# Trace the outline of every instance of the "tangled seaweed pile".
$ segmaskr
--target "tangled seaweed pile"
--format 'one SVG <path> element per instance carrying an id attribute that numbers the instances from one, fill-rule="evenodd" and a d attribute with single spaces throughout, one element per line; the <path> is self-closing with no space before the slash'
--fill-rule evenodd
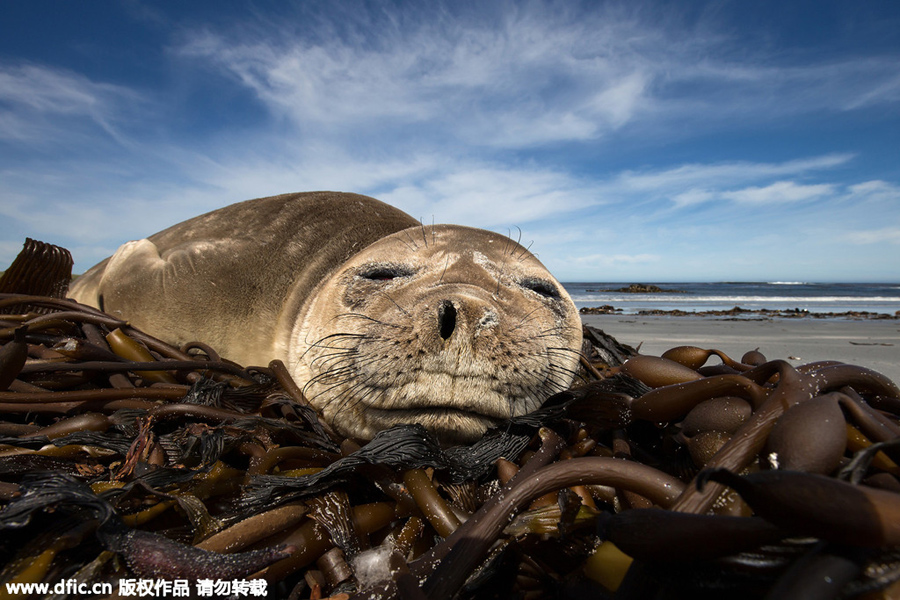
<path id="1" fill-rule="evenodd" d="M 176 349 L 100 311 L 52 296 L 0 295 L 0 418 L 0 582 L 117 582 L 130 578 L 205 580 L 266 579 L 269 598 L 532 598 L 555 597 L 640 598 L 768 598 L 889 597 L 900 593 L 900 441 L 900 391 L 890 380 L 866 368 L 831 362 L 795 367 L 750 351 L 738 362 L 718 351 L 679 346 L 658 357 L 638 355 L 618 364 L 627 349 L 588 327 L 584 382 L 550 398 L 538 412 L 513 420 L 471 446 L 443 448 L 420 426 L 403 426 L 384 431 L 365 446 L 337 437 L 318 417 L 280 362 L 248 369 L 221 359 L 210 347 L 197 343 Z"/>

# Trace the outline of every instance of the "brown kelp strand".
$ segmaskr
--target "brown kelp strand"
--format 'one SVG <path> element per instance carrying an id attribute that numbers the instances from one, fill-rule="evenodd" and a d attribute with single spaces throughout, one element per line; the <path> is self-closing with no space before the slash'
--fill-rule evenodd
<path id="1" fill-rule="evenodd" d="M 130 570 L 139 577 L 162 579 L 221 579 L 228 580 L 245 577 L 288 556 L 297 549 L 289 545 L 232 554 L 222 554 L 208 551 L 177 542 L 156 533 L 117 526 L 102 528 L 98 534 L 104 546 L 123 557 Z"/>
<path id="2" fill-rule="evenodd" d="M 792 565 L 787 571 L 769 591 L 766 600 L 823 600 L 841 597 L 842 589 L 851 581 L 858 578 L 863 568 L 863 561 L 858 550 L 838 547 L 824 543 L 820 543 Z"/>
<path id="3" fill-rule="evenodd" d="M 207 550 L 219 552 L 230 552 L 241 549 L 292 526 L 301 520 L 308 511 L 307 507 L 302 504 L 296 503 L 282 506 L 272 510 L 249 517 L 217 532 L 199 543 L 197 547 Z"/>
<path id="4" fill-rule="evenodd" d="M 716 431 L 730 434 L 735 432 L 749 417 L 752 413 L 752 406 L 743 399 L 731 396 L 723 396 L 704 401 L 694 406 L 681 423 L 681 431 L 685 436 L 690 437 L 702 432 Z"/>
<path id="5" fill-rule="evenodd" d="M 900 545 L 900 494 L 848 483 L 830 477 L 793 471 L 770 471 L 738 475 L 723 469 L 703 471 L 697 482 L 701 486 L 708 481 L 716 481 L 733 488 L 764 518 L 793 533 L 856 546 L 879 547 Z"/>
<path id="6" fill-rule="evenodd" d="M 55 584 L 61 573 L 77 573 L 87 583 L 134 577 L 265 577 L 272 597 L 348 594 L 361 598 L 610 597 L 619 582 L 633 590 L 637 578 L 646 597 L 762 597 L 769 590 L 812 588 L 810 572 L 848 582 L 844 590 L 876 591 L 892 584 L 890 546 L 900 544 L 897 507 L 900 394 L 892 381 L 864 367 L 830 361 L 795 367 L 751 349 L 738 360 L 714 349 L 679 346 L 659 357 L 641 356 L 595 329 L 585 328 L 585 365 L 578 384 L 547 399 L 541 409 L 497 426 L 476 443 L 446 448 L 417 425 L 389 429 L 369 442 L 340 438 L 316 412 L 279 361 L 255 370 L 231 363 L 212 346 L 200 343 L 174 347 L 101 312 L 61 298 L 0 294 L 0 307 L 27 306 L 27 312 L 6 315 L 0 333 L 0 373 L 10 380 L 0 394 L 0 523 L 6 523 L 0 555 L 4 573 Z M 804 568 L 801 560 L 821 545 L 820 558 Z M 833 547 L 851 548 L 852 569 Z M 77 531 L 64 524 L 67 518 L 86 524 Z M 36 556 L 43 566 L 29 569 Z"/>
<path id="7" fill-rule="evenodd" d="M 202 371 L 206 373 L 215 372 L 239 376 L 246 376 L 242 369 L 230 363 L 194 360 L 173 360 L 141 362 L 137 361 L 119 362 L 86 360 L 81 362 L 71 363 L 39 363 L 35 362 L 24 367 L 21 372 L 29 374 L 41 372 L 54 372 L 59 373 L 73 371 L 84 371 L 114 373 L 123 373 L 129 371 L 140 373 L 146 369 L 157 368 L 164 368 L 168 371 Z M 167 380 L 166 383 L 178 383 L 173 380 Z"/>
<path id="8" fill-rule="evenodd" d="M 695 370 L 685 366 L 678 362 L 663 357 L 643 356 L 637 356 L 629 359 L 622 367 L 622 371 L 652 387 L 659 387 L 703 379 L 701 375 Z"/>
<path id="9" fill-rule="evenodd" d="M 768 460 L 773 468 L 824 474 L 829 474 L 837 468 L 844 456 L 847 446 L 847 429 L 845 420 L 837 397 L 832 394 L 825 394 L 808 400 L 791 407 L 777 420 L 768 437 L 765 453 Z"/>
<path id="10" fill-rule="evenodd" d="M 755 351 L 745 354 L 740 362 L 733 360 L 725 353 L 716 349 L 704 349 L 693 346 L 678 346 L 664 352 L 661 357 L 681 364 L 692 370 L 696 371 L 703 367 L 712 356 L 717 356 L 722 362 L 726 366 L 739 371 L 749 370 L 753 366 L 765 362 L 765 357 Z M 749 364 L 745 364 L 749 360 Z"/>
<path id="11" fill-rule="evenodd" d="M 856 452 L 851 460 L 838 471 L 836 478 L 854 483 L 860 483 L 869 473 L 873 466 L 877 467 L 878 462 L 885 463 L 886 461 L 878 461 L 877 458 L 883 458 L 882 451 L 888 452 L 900 448 L 900 437 L 888 441 L 872 444 Z M 868 476 L 868 480 L 880 482 L 875 487 L 900 492 L 900 481 L 894 476 L 887 472 L 880 472 L 876 472 Z M 882 464 L 880 468 L 891 470 L 892 465 Z"/>
<path id="12" fill-rule="evenodd" d="M 435 488 L 424 469 L 418 468 L 405 471 L 403 478 L 404 482 L 417 504 L 422 513 L 440 536 L 447 537 L 460 526 L 459 520 Z"/>
<path id="13" fill-rule="evenodd" d="M 593 484 L 610 485 L 633 491 L 667 507 L 681 492 L 683 485 L 674 478 L 649 467 L 621 459 L 590 457 L 558 462 L 541 469 L 526 479 L 514 478 L 515 483 L 497 506 L 471 517 L 470 522 L 478 524 L 467 529 L 466 536 L 459 539 L 435 569 L 424 585 L 424 589 L 428 598 L 450 598 L 462 584 L 467 576 L 484 555 L 508 520 L 509 516 L 528 502 L 550 491 L 572 485 Z"/>
<path id="14" fill-rule="evenodd" d="M 5 344 L 0 349 L 0 392 L 8 389 L 10 385 L 19 375 L 27 360 L 27 347 L 25 336 L 27 329 L 27 325 L 16 329 L 14 333 L 14 338 Z"/>
<path id="15" fill-rule="evenodd" d="M 712 468 L 719 468 L 737 471 L 746 467 L 756 458 L 763 449 L 769 433 L 777 420 L 789 407 L 815 396 L 818 388 L 814 380 L 808 375 L 801 374 L 785 361 L 772 361 L 746 372 L 755 375 L 764 381 L 774 375 L 778 374 L 778 383 L 765 400 L 751 416 L 719 450 L 705 466 Z M 690 486 L 674 506 L 677 511 L 702 513 L 710 509 L 722 492 L 721 488 L 711 485 L 702 490 L 698 487 Z"/>
<path id="16" fill-rule="evenodd" d="M 115 354 L 134 363 L 147 362 L 153 362 L 154 358 L 148 349 L 127 335 L 122 329 L 117 328 L 107 334 L 106 339 L 110 347 Z M 136 374 L 150 381 L 160 383 L 176 383 L 175 379 L 169 372 L 153 370 L 155 371 L 135 371 Z"/>
<path id="17" fill-rule="evenodd" d="M 35 295 L 24 293 L 14 293 L 0 292 L 0 309 L 6 309 L 10 307 L 21 305 L 33 306 L 48 309 L 57 312 L 71 310 L 90 315 L 101 316 L 112 319 L 113 317 L 95 308 L 83 305 L 73 300 L 48 296 Z M 23 315 L 32 318 L 35 316 L 28 311 L 21 311 Z"/>
<path id="18" fill-rule="evenodd" d="M 540 445 L 534 453 L 529 455 L 520 469 L 504 486 L 496 486 L 496 491 L 488 497 L 475 515 L 473 515 L 447 538 L 433 546 L 416 559 L 410 566 L 411 573 L 422 582 L 448 554 L 459 540 L 467 538 L 471 533 L 472 528 L 479 527 L 479 516 L 496 510 L 504 501 L 514 485 L 532 477 L 535 473 L 555 460 L 563 448 L 565 442 L 553 431 L 543 427 L 538 433 Z M 366 598 L 396 598 L 398 591 L 396 585 L 389 581 L 385 582 L 373 581 L 370 585 L 355 596 L 353 600 L 362 600 Z"/>
<path id="19" fill-rule="evenodd" d="M 635 559 L 654 562 L 688 563 L 726 556 L 778 541 L 787 535 L 786 531 L 760 517 L 731 517 L 689 514 L 655 508 L 630 510 L 615 514 L 606 513 L 598 523 L 600 537 L 614 543 L 623 551 Z"/>
<path id="20" fill-rule="evenodd" d="M 268 538 L 275 543 L 294 546 L 298 549 L 287 557 L 255 574 L 271 581 L 281 581 L 311 564 L 335 545 L 325 528 L 315 520 L 307 519 L 300 526 L 290 530 L 284 535 Z M 357 533 L 362 536 L 369 535 L 384 529 L 398 516 L 391 503 L 381 502 L 354 506 L 352 518 Z M 265 545 L 270 545 L 268 540 L 263 540 Z"/>

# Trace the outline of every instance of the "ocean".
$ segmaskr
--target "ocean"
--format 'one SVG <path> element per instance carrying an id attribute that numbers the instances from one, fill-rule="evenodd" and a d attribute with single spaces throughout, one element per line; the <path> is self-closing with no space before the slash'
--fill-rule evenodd
<path id="1" fill-rule="evenodd" d="M 681 310 L 689 312 L 728 310 L 738 306 L 743 309 L 798 310 L 818 313 L 871 312 L 893 314 L 900 310 L 900 283 L 829 283 L 783 282 L 644 283 L 677 292 L 649 293 L 629 293 L 605 291 L 628 287 L 629 283 L 578 283 L 563 283 L 578 308 L 611 305 L 626 314 L 635 314 L 643 310 Z"/>

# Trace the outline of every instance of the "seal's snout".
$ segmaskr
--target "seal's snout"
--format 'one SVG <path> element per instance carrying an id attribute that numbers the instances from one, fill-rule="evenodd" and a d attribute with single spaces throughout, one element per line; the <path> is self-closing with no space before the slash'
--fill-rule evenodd
<path id="1" fill-rule="evenodd" d="M 445 341 L 449 339 L 453 333 L 456 327 L 456 320 L 457 314 L 453 303 L 448 300 L 444 300 L 439 306 L 438 311 L 438 325 L 440 337 Z"/>
<path id="2" fill-rule="evenodd" d="M 498 325 L 500 320 L 497 307 L 491 302 L 470 294 L 453 295 L 451 299 L 445 297 L 437 303 L 436 312 L 437 319 L 434 321 L 434 305 L 430 308 L 425 307 L 425 315 L 431 314 L 423 324 L 427 322 L 430 330 L 427 335 L 438 341 L 439 346 L 445 349 L 451 347 L 458 349 L 465 347 L 470 347 L 481 334 L 487 333 Z"/>

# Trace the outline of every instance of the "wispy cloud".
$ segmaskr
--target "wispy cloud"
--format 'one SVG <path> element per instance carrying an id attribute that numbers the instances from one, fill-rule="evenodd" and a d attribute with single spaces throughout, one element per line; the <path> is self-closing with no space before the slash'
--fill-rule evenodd
<path id="1" fill-rule="evenodd" d="M 433 216 L 441 222 L 454 222 L 485 227 L 510 226 L 536 222 L 549 216 L 574 212 L 599 203 L 597 187 L 568 174 L 544 168 L 470 164 L 457 166 L 451 171 L 439 172 L 417 184 L 401 185 L 379 196 L 386 201 L 403 207 L 414 215 L 426 218 Z"/>
<path id="2" fill-rule="evenodd" d="M 834 185 L 828 184 L 819 184 L 805 185 L 796 183 L 792 181 L 779 181 L 763 187 L 753 186 L 738 190 L 721 193 L 722 198 L 740 203 L 756 205 L 763 204 L 781 204 L 805 201 L 832 196 L 834 192 Z"/>
<path id="3" fill-rule="evenodd" d="M 671 191 L 677 189 L 687 192 L 693 190 L 701 191 L 706 188 L 726 189 L 751 182 L 779 177 L 804 175 L 808 173 L 826 170 L 845 164 L 853 159 L 854 154 L 841 153 L 777 162 L 759 162 L 741 161 L 687 164 L 663 169 L 626 170 L 617 177 L 617 182 L 621 187 L 635 191 L 650 192 L 657 190 Z"/>
<path id="4" fill-rule="evenodd" d="M 842 236 L 842 239 L 854 244 L 873 244 L 886 242 L 895 245 L 900 244 L 900 227 L 887 227 L 885 228 L 875 229 L 863 231 L 854 231 L 848 232 Z"/>
<path id="5" fill-rule="evenodd" d="M 452 222 L 500 230 L 521 226 L 544 262 L 571 274 L 589 274 L 592 264 L 626 278 L 628 272 L 696 272 L 727 248 L 728 264 L 745 266 L 764 248 L 767 256 L 796 255 L 797 243 L 815 258 L 835 251 L 822 240 L 840 240 L 863 251 L 894 243 L 900 193 L 893 171 L 870 170 L 863 142 L 783 144 L 775 127 L 758 136 L 760 126 L 821 118 L 838 119 L 851 112 L 892 106 L 900 100 L 899 56 L 861 52 L 824 56 L 756 45 L 737 46 L 732 32 L 711 18 L 691 19 L 681 6 L 664 3 L 561 3 L 539 2 L 449 3 L 392 12 L 386 4 L 302 3 L 248 19 L 187 21 L 170 28 L 165 76 L 172 86 L 161 90 L 137 81 L 109 80 L 35 62 L 0 63 L 0 233 L 17 239 L 23 231 L 73 246 L 82 270 L 123 242 L 234 201 L 290 191 L 329 189 L 366 193 L 396 205 L 423 221 Z M 206 113 L 202 98 L 235 96 L 254 117 L 249 125 L 238 112 Z M 126 3 L 145 23 L 177 22 L 163 7 L 144 14 L 140 4 Z M 790 230 L 792 247 L 782 240 Z"/>
<path id="6" fill-rule="evenodd" d="M 226 33 L 207 30 L 187 34 L 176 53 L 229 74 L 253 91 L 267 107 L 305 130 L 380 131 L 386 125 L 428 127 L 468 144 L 515 148 L 558 142 L 597 139 L 626 126 L 669 127 L 729 127 L 737 114 L 744 123 L 821 110 L 843 111 L 900 100 L 898 56 L 887 56 L 790 64 L 762 51 L 735 58 L 728 37 L 703 24 L 687 25 L 675 9 L 659 9 L 662 15 L 653 21 L 637 18 L 640 8 L 630 11 L 599 4 L 592 11 L 566 11 L 555 5 L 529 3 L 499 16 L 462 9 L 451 15 L 439 12 L 438 18 L 412 11 L 412 17 L 349 25 L 350 34 L 325 27 L 326 35 L 293 37 L 285 25 L 262 31 L 250 27 Z M 303 14 L 314 30 L 322 24 L 315 14 Z"/>
<path id="7" fill-rule="evenodd" d="M 631 120 L 639 109 L 649 82 L 644 73 L 644 61 L 616 25 L 597 16 L 588 23 L 576 22 L 546 10 L 522 10 L 503 17 L 499 23 L 478 24 L 476 19 L 423 19 L 398 32 L 396 23 L 384 22 L 366 32 L 364 39 L 329 37 L 314 43 L 272 35 L 235 44 L 229 37 L 206 30 L 195 34 L 179 48 L 179 54 L 220 68 L 254 91 L 266 105 L 299 126 L 321 129 L 379 129 L 382 125 L 428 124 L 473 144 L 516 147 L 556 141 L 594 138 Z"/>
<path id="8" fill-rule="evenodd" d="M 20 65 L 5 65 L 0 62 L 0 137 L 21 142 L 46 142 L 48 138 L 59 135 L 62 128 L 50 121 L 55 118 L 86 120 L 95 124 L 112 137 L 118 139 L 120 135 L 113 121 L 125 103 L 137 102 L 139 97 L 131 90 L 120 86 L 94 81 L 75 73 L 55 68 L 30 64 Z"/>

